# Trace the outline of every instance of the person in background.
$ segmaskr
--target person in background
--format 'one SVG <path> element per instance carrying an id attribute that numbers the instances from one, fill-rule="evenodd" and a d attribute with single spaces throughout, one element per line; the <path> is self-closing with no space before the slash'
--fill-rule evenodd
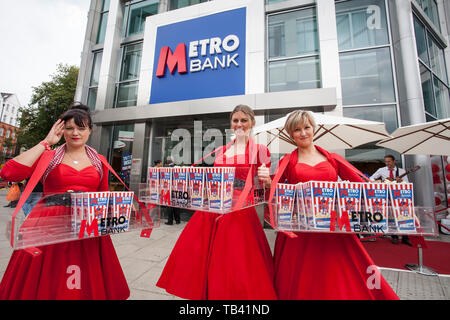
<path id="1" fill-rule="evenodd" d="M 372 180 L 379 180 L 383 181 L 387 180 L 391 181 L 395 181 L 398 183 L 404 182 L 408 183 L 409 181 L 406 175 L 401 178 L 399 176 L 405 173 L 405 170 L 396 166 L 396 161 L 394 155 L 385 155 L 384 160 L 386 166 L 379 169 L 369 178 Z M 412 245 L 408 236 L 404 235 L 402 238 L 402 243 L 407 245 L 412 246 Z M 394 244 L 399 244 L 399 236 L 393 235 L 390 237 L 392 238 L 391 242 Z"/>
<path id="2" fill-rule="evenodd" d="M 42 196 L 44 189 L 43 191 L 43 186 L 41 182 L 39 181 L 25 202 L 22 208 L 23 211 L 25 216 L 29 214 L 40 199 Z M 25 183 L 28 183 L 29 179 L 25 180 L 28 181 Z"/>

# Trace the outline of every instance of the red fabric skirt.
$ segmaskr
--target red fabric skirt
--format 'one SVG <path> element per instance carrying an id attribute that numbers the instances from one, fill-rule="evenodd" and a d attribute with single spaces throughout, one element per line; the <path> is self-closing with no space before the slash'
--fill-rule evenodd
<path id="1" fill-rule="evenodd" d="M 293 300 L 297 299 L 306 300 L 397 300 L 398 297 L 386 281 L 375 267 L 374 263 L 355 235 L 350 235 L 319 233 L 297 233 L 298 238 L 290 238 L 283 233 L 279 232 L 276 239 L 274 256 L 275 278 L 275 286 L 279 299 L 286 300 Z"/>
<path id="2" fill-rule="evenodd" d="M 273 285 L 273 265 L 271 251 L 262 227 L 255 210 L 251 208 L 222 215 L 208 212 L 196 212 L 184 229 L 175 245 L 158 282 L 157 286 L 163 288 L 169 293 L 187 299 L 244 299 L 277 299 Z"/>
<path id="3" fill-rule="evenodd" d="M 89 299 L 127 299 L 131 294 L 111 240 L 109 236 L 72 241 L 37 247 L 42 253 L 37 256 L 33 256 L 24 250 L 14 250 L 0 285 L 0 299 L 50 300 Z M 67 214 L 67 207 L 50 207 L 44 208 L 38 204 L 23 224 L 34 224 L 45 225 L 45 219 L 33 219 Z"/>

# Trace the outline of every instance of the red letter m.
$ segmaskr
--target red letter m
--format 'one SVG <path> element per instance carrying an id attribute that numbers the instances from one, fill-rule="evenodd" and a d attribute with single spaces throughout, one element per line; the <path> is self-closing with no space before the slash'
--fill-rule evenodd
<path id="1" fill-rule="evenodd" d="M 98 222 L 96 218 L 94 218 L 91 224 L 88 224 L 86 220 L 82 220 L 81 222 L 79 235 L 79 239 L 83 239 L 85 230 L 85 228 L 89 237 L 93 231 L 94 235 L 95 236 L 99 236 L 98 226 Z"/>
<path id="2" fill-rule="evenodd" d="M 177 65 L 178 65 L 178 71 L 180 74 L 187 73 L 186 52 L 186 47 L 184 43 L 179 43 L 173 55 L 169 47 L 163 47 L 161 50 L 158 63 L 156 75 L 158 77 L 162 77 L 165 75 L 166 63 L 170 71 L 172 75 L 173 74 Z"/>

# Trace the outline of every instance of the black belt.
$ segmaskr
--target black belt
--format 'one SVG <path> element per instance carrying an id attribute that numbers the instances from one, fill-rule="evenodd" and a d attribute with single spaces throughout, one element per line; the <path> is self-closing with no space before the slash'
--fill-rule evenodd
<path id="1" fill-rule="evenodd" d="M 44 197 L 44 200 L 45 206 L 60 206 L 71 207 L 71 193 L 67 192 L 63 194 L 60 194 L 51 195 Z"/>

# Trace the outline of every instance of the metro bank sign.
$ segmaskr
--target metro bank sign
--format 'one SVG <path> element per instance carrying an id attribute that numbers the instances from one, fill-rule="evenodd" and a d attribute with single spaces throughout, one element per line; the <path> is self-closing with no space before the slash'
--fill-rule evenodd
<path id="1" fill-rule="evenodd" d="M 158 27 L 157 31 L 153 72 L 151 89 L 150 104 L 177 101 L 236 95 L 245 94 L 246 22 L 246 8 L 240 8 L 194 19 Z"/>

